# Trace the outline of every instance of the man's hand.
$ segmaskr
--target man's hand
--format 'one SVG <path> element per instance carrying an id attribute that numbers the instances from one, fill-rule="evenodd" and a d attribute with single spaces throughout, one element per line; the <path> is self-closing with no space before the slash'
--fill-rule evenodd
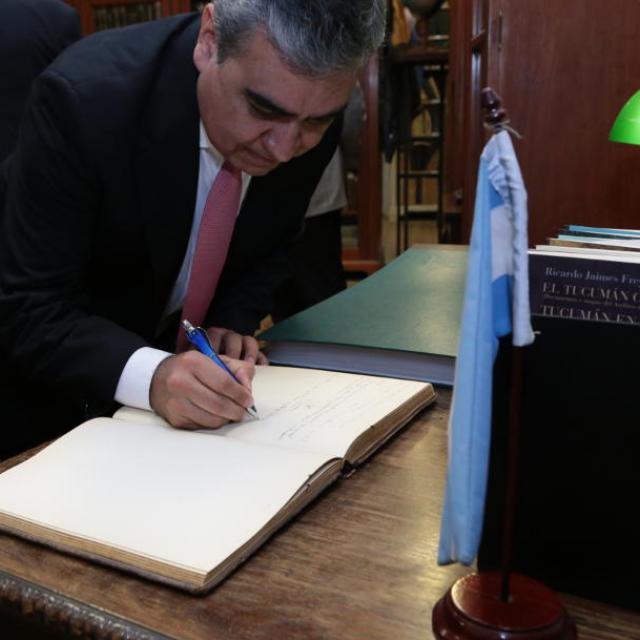
<path id="1" fill-rule="evenodd" d="M 218 354 L 223 354 L 231 358 L 243 360 L 247 362 L 263 365 L 268 364 L 268 360 L 264 354 L 259 350 L 257 340 L 251 336 L 241 335 L 225 328 L 212 327 L 207 329 L 207 333 L 213 347 Z"/>
<path id="2" fill-rule="evenodd" d="M 152 409 L 175 427 L 188 429 L 205 428 L 217 428 L 230 421 L 240 421 L 243 417 L 246 409 L 254 403 L 250 390 L 255 370 L 252 362 L 237 360 L 221 356 L 240 383 L 234 381 L 230 375 L 210 359 L 197 351 L 192 350 L 168 358 L 161 362 L 153 376 L 150 389 L 150 402 Z"/>

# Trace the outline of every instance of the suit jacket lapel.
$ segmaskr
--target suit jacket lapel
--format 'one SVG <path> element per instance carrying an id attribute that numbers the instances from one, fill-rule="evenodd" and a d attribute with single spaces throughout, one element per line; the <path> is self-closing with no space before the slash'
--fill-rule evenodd
<path id="1" fill-rule="evenodd" d="M 158 64 L 158 73 L 150 90 L 147 107 L 142 115 L 140 136 L 136 159 L 139 206 L 147 232 L 147 246 L 154 274 L 156 311 L 158 316 L 163 310 L 183 260 L 190 232 L 196 195 L 199 165 L 199 114 L 196 95 L 197 71 L 191 59 L 199 24 L 197 20 L 191 23 L 170 43 Z"/>

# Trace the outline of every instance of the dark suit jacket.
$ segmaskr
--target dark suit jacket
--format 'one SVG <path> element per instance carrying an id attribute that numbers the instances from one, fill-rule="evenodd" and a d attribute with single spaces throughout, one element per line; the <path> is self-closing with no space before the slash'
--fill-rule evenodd
<path id="1" fill-rule="evenodd" d="M 33 81 L 58 54 L 70 44 L 80 38 L 80 21 L 78 13 L 62 0 L 0 0 L 0 162 L 14 149 L 17 139 L 18 126 L 26 99 Z"/>
<path id="2" fill-rule="evenodd" d="M 189 236 L 197 186 L 199 154 L 199 118 L 195 89 L 197 72 L 191 59 L 199 24 L 198 16 L 192 14 L 100 33 L 72 45 L 36 82 L 24 120 L 20 143 L 8 169 L 8 186 L 0 243 L 0 359 L 13 387 L 16 379 L 36 397 L 51 390 L 74 421 L 110 410 L 117 382 L 128 357 L 139 347 L 156 344 L 160 318 L 182 262 Z M 236 224 L 225 268 L 207 322 L 248 334 L 270 310 L 273 291 L 286 275 L 286 245 L 298 235 L 311 194 L 335 148 L 337 130 L 332 127 L 318 147 L 262 177 L 253 179 Z"/>

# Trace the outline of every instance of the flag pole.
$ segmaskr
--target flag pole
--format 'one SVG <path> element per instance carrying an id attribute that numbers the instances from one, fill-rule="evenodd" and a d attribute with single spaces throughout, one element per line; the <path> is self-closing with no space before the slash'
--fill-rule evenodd
<path id="1" fill-rule="evenodd" d="M 521 401 L 523 389 L 523 375 L 524 347 L 511 345 L 511 361 L 509 405 L 508 441 L 506 490 L 503 529 L 503 544 L 501 566 L 501 593 L 500 598 L 503 603 L 509 602 L 510 590 L 510 578 L 513 565 L 513 556 L 515 529 L 516 499 L 517 489 L 519 438 L 521 407 Z"/>
<path id="2" fill-rule="evenodd" d="M 508 421 L 507 468 L 503 522 L 503 530 L 501 564 L 500 597 L 501 602 L 508 603 L 510 594 L 510 579 L 513 566 L 513 554 L 515 534 L 515 520 L 516 516 L 518 467 L 519 437 L 521 414 L 521 402 L 523 390 L 524 348 L 519 346 L 511 345 L 511 363 L 509 391 Z M 506 111 L 501 105 L 500 97 L 489 87 L 485 87 L 481 93 L 481 105 L 485 112 L 484 119 L 485 125 L 495 132 L 499 131 L 508 119 Z"/>
<path id="3" fill-rule="evenodd" d="M 521 401 L 524 385 L 524 348 L 511 345 L 511 371 L 509 391 L 507 465 L 501 566 L 499 571 L 486 571 L 473 573 L 458 579 L 432 609 L 432 627 L 435 637 L 441 640 L 535 640 L 577 640 L 577 633 L 575 625 L 554 592 L 538 581 L 513 571 L 517 476 L 518 445 L 522 406 Z M 505 127 L 507 115 L 497 94 L 490 88 L 484 88 L 481 97 L 482 106 L 485 110 L 485 123 L 496 132 Z"/>

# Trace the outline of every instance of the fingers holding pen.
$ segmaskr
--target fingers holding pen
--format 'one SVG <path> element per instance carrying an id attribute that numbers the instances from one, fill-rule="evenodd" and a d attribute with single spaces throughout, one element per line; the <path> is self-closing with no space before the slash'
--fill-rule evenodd
<path id="1" fill-rule="evenodd" d="M 250 388 L 255 370 L 253 364 L 226 358 L 226 363 L 238 378 L 237 382 L 210 359 L 195 351 L 190 351 L 166 359 L 158 367 L 151 382 L 150 397 L 151 408 L 175 427 L 184 428 L 217 428 L 230 421 L 239 421 L 243 419 L 246 409 L 253 404 Z"/>
<path id="2" fill-rule="evenodd" d="M 255 366 L 252 362 L 248 362 L 244 360 L 238 360 L 221 354 L 220 358 L 225 364 L 241 385 L 245 387 L 250 393 L 252 385 L 252 381 L 255 374 Z"/>

